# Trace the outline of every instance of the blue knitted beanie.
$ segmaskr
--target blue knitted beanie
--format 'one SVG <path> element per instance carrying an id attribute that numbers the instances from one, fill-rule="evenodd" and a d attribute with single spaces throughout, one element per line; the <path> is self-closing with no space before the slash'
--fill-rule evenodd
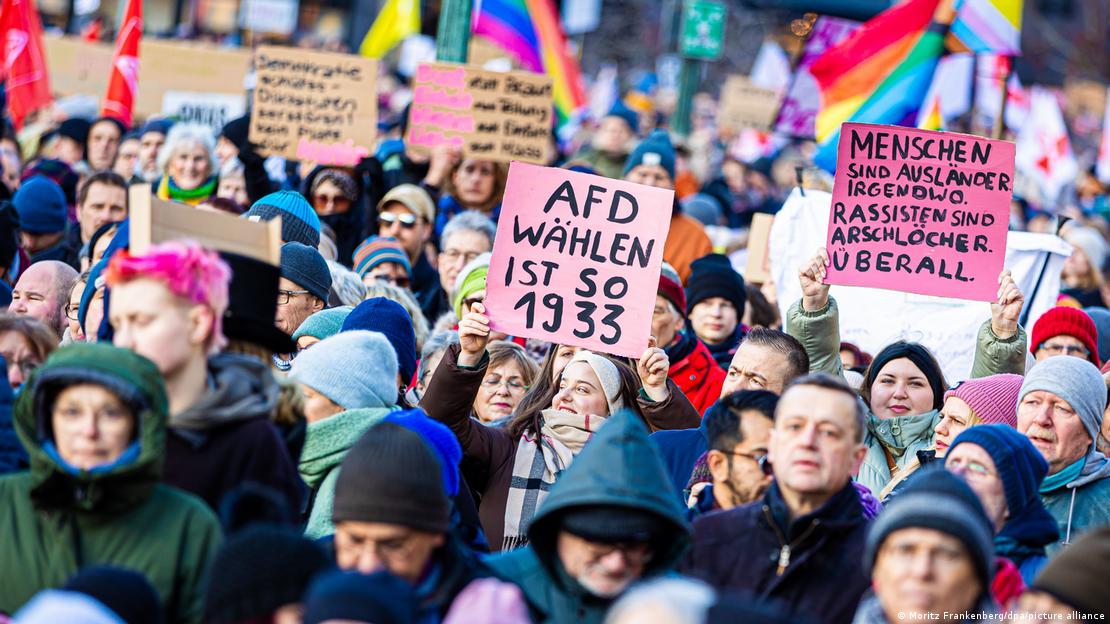
<path id="1" fill-rule="evenodd" d="M 245 218 L 257 221 L 268 221 L 279 215 L 282 217 L 282 238 L 284 242 L 299 242 L 314 249 L 320 244 L 320 220 L 312 207 L 301 194 L 290 190 L 282 190 L 267 195 L 255 202 L 247 212 L 241 215 Z"/>
<path id="2" fill-rule="evenodd" d="M 61 232 L 66 229 L 67 209 L 65 196 L 60 186 L 45 176 L 36 175 L 24 182 L 14 196 L 13 202 L 19 216 L 20 228 L 30 233 L 43 234 Z"/>
<path id="3" fill-rule="evenodd" d="M 409 382 L 416 371 L 416 358 L 415 336 L 411 317 L 402 305 L 381 296 L 362 301 L 347 317 L 343 324 L 341 332 L 353 330 L 367 330 L 382 333 L 394 347 L 403 381 Z"/>

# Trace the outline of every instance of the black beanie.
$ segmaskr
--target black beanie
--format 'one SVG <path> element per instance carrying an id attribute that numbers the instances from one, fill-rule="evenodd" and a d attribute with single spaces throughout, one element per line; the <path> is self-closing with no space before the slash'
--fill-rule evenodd
<path id="1" fill-rule="evenodd" d="M 686 313 L 689 314 L 696 304 L 709 298 L 716 297 L 724 298 L 733 304 L 737 311 L 738 318 L 744 314 L 746 299 L 745 281 L 734 269 L 726 255 L 712 253 L 691 262 L 691 273 L 686 285 Z"/>
<path id="2" fill-rule="evenodd" d="M 69 580 L 62 589 L 87 595 L 101 603 L 128 624 L 156 624 L 162 622 L 162 607 L 158 593 L 145 576 L 135 571 L 117 567 L 103 565 L 84 568 Z"/>
<path id="3" fill-rule="evenodd" d="M 381 624 L 415 624 L 418 620 L 418 598 L 409 583 L 385 571 L 380 571 L 367 575 L 356 572 L 333 571 L 322 575 L 314 580 L 304 599 L 303 624 L 320 624 L 324 622 L 340 620 Z"/>
<path id="4" fill-rule="evenodd" d="M 211 623 L 231 623 L 267 617 L 282 606 L 300 602 L 313 576 L 331 566 L 325 552 L 318 545 L 302 536 L 299 531 L 275 525 L 255 525 L 230 536 L 217 553 L 210 569 L 204 608 L 204 621 Z"/>
<path id="5" fill-rule="evenodd" d="M 335 524 L 345 521 L 370 522 L 399 525 L 426 532 L 443 533 L 449 529 L 449 503 L 442 481 L 439 460 L 420 435 L 398 424 L 383 423 L 370 428 L 350 449 L 342 463 L 335 487 L 332 519 Z"/>
<path id="6" fill-rule="evenodd" d="M 563 530 L 586 540 L 601 543 L 651 542 L 664 536 L 674 528 L 673 523 L 653 512 L 633 507 L 598 504 L 570 508 L 562 512 L 560 525 Z"/>
<path id="7" fill-rule="evenodd" d="M 898 341 L 887 346 L 875 356 L 867 371 L 865 385 L 869 390 L 882 368 L 891 361 L 902 358 L 909 359 L 924 374 L 930 385 L 933 395 L 933 402 L 932 409 L 940 409 L 943 405 L 946 386 L 942 371 L 934 358 L 925 347 L 917 343 Z"/>
<path id="8" fill-rule="evenodd" d="M 219 136 L 226 137 L 233 145 L 240 146 L 246 143 L 248 136 L 250 120 L 249 114 L 228 121 L 223 127 Z"/>

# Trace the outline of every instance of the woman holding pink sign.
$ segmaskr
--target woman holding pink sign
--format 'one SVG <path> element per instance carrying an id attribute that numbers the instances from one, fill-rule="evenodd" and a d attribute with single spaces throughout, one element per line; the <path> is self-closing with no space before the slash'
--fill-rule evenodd
<path id="1" fill-rule="evenodd" d="M 511 550 L 527 544 L 526 529 L 548 488 L 608 418 L 624 408 L 632 409 L 653 430 L 698 427 L 700 416 L 676 385 L 668 380 L 669 361 L 664 351 L 651 344 L 634 366 L 625 359 L 579 349 L 566 362 L 554 383 L 547 383 L 548 366 L 535 386 L 521 401 L 507 428 L 488 427 L 472 417 L 473 403 L 489 366 L 489 319 L 482 304 L 475 303 L 459 322 L 460 344 L 448 347 L 419 404 L 429 415 L 450 427 L 457 437 L 465 455 L 461 468 L 468 484 L 481 495 L 479 514 L 492 550 Z M 559 345 L 551 346 L 558 355 Z"/>

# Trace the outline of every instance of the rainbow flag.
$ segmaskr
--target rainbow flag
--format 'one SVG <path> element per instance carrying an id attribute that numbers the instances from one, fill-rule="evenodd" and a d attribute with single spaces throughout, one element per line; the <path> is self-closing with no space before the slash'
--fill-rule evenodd
<path id="1" fill-rule="evenodd" d="M 945 130 L 943 118 L 941 114 L 941 106 L 939 93 L 930 100 L 929 108 L 921 110 L 917 123 L 917 127 L 921 129 L 940 131 Z"/>
<path id="2" fill-rule="evenodd" d="M 534 72 L 548 74 L 553 79 L 553 97 L 558 126 L 562 126 L 574 118 L 575 114 L 585 107 L 586 100 L 577 60 L 569 53 L 566 37 L 560 22 L 558 12 L 552 0 L 474 0 L 472 15 L 472 32 L 487 37 L 517 58 L 522 67 Z"/>
<path id="3" fill-rule="evenodd" d="M 960 0 L 957 5 L 956 17 L 951 27 L 951 38 L 955 39 L 957 45 L 949 45 L 953 52 L 969 51 L 977 54 L 992 53 L 1009 56 L 1021 55 L 1020 44 L 1023 4 L 1023 0 Z"/>
<path id="4" fill-rule="evenodd" d="M 914 127 L 938 62 L 945 50 L 946 23 L 939 23 L 936 19 L 941 0 L 909 0 L 885 11 L 863 25 L 847 38 L 817 59 L 810 68 L 821 93 L 821 107 L 816 120 L 816 137 L 819 144 L 814 163 L 830 172 L 834 171 L 841 124 L 846 121 Z M 949 14 L 946 19 L 949 23 L 953 17 Z"/>

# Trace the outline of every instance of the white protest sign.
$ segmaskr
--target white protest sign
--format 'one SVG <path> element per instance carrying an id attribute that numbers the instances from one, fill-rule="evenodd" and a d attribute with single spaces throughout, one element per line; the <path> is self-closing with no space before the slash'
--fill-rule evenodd
<path id="1" fill-rule="evenodd" d="M 873 354 L 898 339 L 922 343 L 936 355 L 949 383 L 967 379 L 971 369 L 977 333 L 982 323 L 990 318 L 990 303 L 932 297 L 870 288 L 832 286 L 831 296 L 836 299 L 840 313 L 841 340 L 852 343 Z M 778 304 L 784 319 L 790 306 L 801 297 L 798 271 L 826 241 L 832 195 L 820 191 L 794 189 L 774 220 L 769 241 L 771 270 L 777 292 Z M 1060 271 L 1072 247 L 1054 235 L 1009 232 L 1004 266 L 1011 270 L 1014 279 L 1028 300 L 1043 269 L 1043 278 L 1033 300 L 1025 328 L 1028 332 L 1041 314 L 1054 306 L 1060 289 Z"/>
<path id="2" fill-rule="evenodd" d="M 171 90 L 164 93 L 162 111 L 167 116 L 176 117 L 180 122 L 201 124 L 211 129 L 218 135 L 225 124 L 233 119 L 243 116 L 246 112 L 245 95 Z"/>

